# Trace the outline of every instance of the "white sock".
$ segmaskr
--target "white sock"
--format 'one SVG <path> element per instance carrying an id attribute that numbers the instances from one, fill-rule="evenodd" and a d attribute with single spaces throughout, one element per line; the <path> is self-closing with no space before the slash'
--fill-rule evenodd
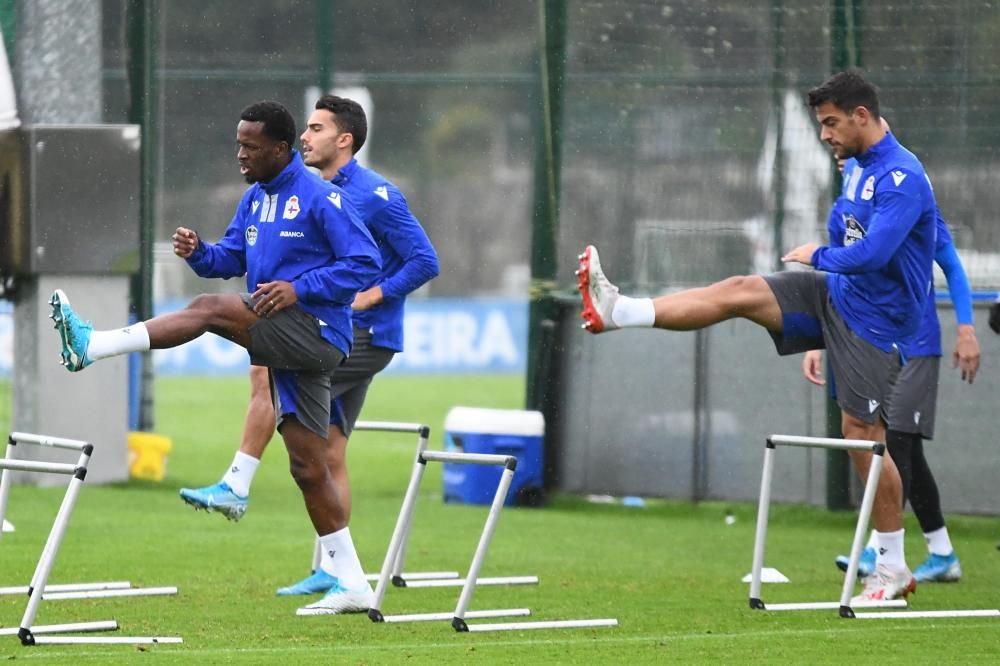
<path id="1" fill-rule="evenodd" d="M 904 554 L 904 529 L 891 532 L 877 532 L 879 548 L 877 554 L 876 564 L 884 564 L 892 568 L 898 569 L 906 566 Z"/>
<path id="2" fill-rule="evenodd" d="M 953 551 L 953 547 L 946 526 L 939 529 L 925 534 L 924 537 L 928 547 L 928 551 L 932 554 L 943 556 L 950 555 Z"/>
<path id="3" fill-rule="evenodd" d="M 259 460 L 238 450 L 234 457 L 232 464 L 223 477 L 222 481 L 228 484 L 235 494 L 241 497 L 248 496 L 252 481 L 260 461 Z"/>
<path id="4" fill-rule="evenodd" d="M 102 331 L 92 331 L 86 355 L 92 360 L 97 360 L 126 353 L 146 351 L 150 350 L 150 342 L 148 332 L 144 322 L 139 322 L 130 326 L 121 329 Z"/>
<path id="5" fill-rule="evenodd" d="M 877 551 L 879 546 L 878 541 L 877 533 L 875 530 L 871 530 L 868 541 L 865 547 L 870 548 Z"/>
<path id="6" fill-rule="evenodd" d="M 652 327 L 655 319 L 655 309 L 651 298 L 633 298 L 625 296 L 619 296 L 613 308 L 611 316 L 614 323 L 620 327 Z"/>
<path id="7" fill-rule="evenodd" d="M 323 550 L 318 535 L 315 536 L 311 570 L 314 572 L 318 571 L 322 568 L 321 563 Z"/>
<path id="8" fill-rule="evenodd" d="M 337 578 L 343 587 L 354 590 L 368 585 L 367 581 L 350 534 L 349 528 L 345 527 L 339 531 L 325 535 L 319 537 L 323 552 L 321 558 L 320 568 Z"/>

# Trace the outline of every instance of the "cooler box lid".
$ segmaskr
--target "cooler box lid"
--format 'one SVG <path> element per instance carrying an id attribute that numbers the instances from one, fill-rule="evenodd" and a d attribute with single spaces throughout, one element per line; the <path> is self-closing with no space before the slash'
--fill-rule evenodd
<path id="1" fill-rule="evenodd" d="M 451 432 L 530 436 L 543 436 L 545 430 L 544 417 L 540 411 L 494 409 L 465 407 L 460 406 L 451 408 L 446 417 L 444 425 L 445 432 Z"/>

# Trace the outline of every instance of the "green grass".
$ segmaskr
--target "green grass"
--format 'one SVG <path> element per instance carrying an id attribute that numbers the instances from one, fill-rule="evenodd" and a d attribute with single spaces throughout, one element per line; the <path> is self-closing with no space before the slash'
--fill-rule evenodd
<path id="1" fill-rule="evenodd" d="M 986 663 L 1000 655 L 1000 620 L 995 618 L 855 621 L 839 619 L 834 612 L 770 613 L 749 610 L 741 577 L 750 569 L 755 506 L 716 503 L 652 502 L 645 509 L 590 504 L 576 497 L 557 497 L 547 510 L 513 509 L 503 512 L 482 575 L 538 574 L 540 586 L 477 589 L 470 608 L 530 607 L 535 619 L 618 617 L 619 628 L 456 634 L 447 623 L 372 624 L 363 616 L 299 618 L 293 613 L 303 600 L 275 597 L 274 589 L 307 574 L 312 544 L 311 531 L 279 439 L 269 450 L 255 480 L 249 512 L 240 524 L 190 509 L 177 498 L 178 487 L 214 483 L 231 460 L 245 408 L 247 382 L 239 379 L 163 379 L 157 383 L 157 431 L 174 440 L 166 481 L 83 487 L 50 582 L 129 580 L 141 586 L 178 585 L 179 596 L 42 602 L 36 624 L 117 618 L 121 635 L 180 635 L 181 646 L 20 646 L 14 637 L 0 639 L 0 657 L 30 663 L 334 664 L 463 664 L 858 663 L 876 658 L 881 663 Z M 803 507 L 776 506 L 772 510 L 767 563 L 791 577 L 792 584 L 764 586 L 765 602 L 835 600 L 842 581 L 831 562 L 853 533 L 853 515 Z M 411 436 L 360 432 L 351 440 L 350 461 L 355 498 L 352 533 L 367 571 L 379 570 L 411 468 L 415 441 Z M 385 377 L 375 381 L 364 418 L 429 422 L 433 447 L 440 447 L 443 416 L 452 404 L 517 408 L 524 402 L 520 377 L 463 377 L 433 378 Z M 407 559 L 409 569 L 467 570 L 487 509 L 441 503 L 441 469 L 431 464 L 423 484 Z M 911 603 L 915 609 L 994 608 L 1000 606 L 1000 521 L 994 518 L 948 517 L 966 577 L 958 585 L 922 585 Z M 18 529 L 0 541 L 0 586 L 27 583 L 64 490 L 18 486 L 12 490 L 9 516 Z M 454 610 L 459 589 L 392 589 L 382 607 L 387 614 Z M 24 609 L 24 597 L 0 597 L 0 626 L 17 626 Z M 924 551 L 916 524 L 908 522 L 907 550 L 914 566 Z M 729 527 L 722 518 L 730 508 L 738 520 Z"/>

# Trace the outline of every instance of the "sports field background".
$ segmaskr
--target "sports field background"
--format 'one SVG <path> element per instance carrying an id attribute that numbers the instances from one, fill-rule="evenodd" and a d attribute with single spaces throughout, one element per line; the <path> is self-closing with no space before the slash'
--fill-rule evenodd
<path id="1" fill-rule="evenodd" d="M 176 224 L 196 220 L 207 239 L 221 234 L 245 185 L 234 166 L 233 127 L 240 109 L 258 99 L 280 99 L 302 120 L 320 89 L 359 87 L 373 98 L 370 164 L 399 185 L 436 245 L 443 269 L 426 296 L 524 295 L 572 287 L 577 252 L 595 242 L 625 290 L 648 293 L 771 268 L 782 248 L 819 238 L 836 179 L 802 96 L 834 70 L 860 64 L 880 87 L 893 132 L 924 161 L 975 289 L 1000 287 L 1000 190 L 997 186 L 1000 4 L 978 0 L 878 3 L 859 0 L 549 0 L 525 3 L 477 3 L 452 0 L 267 0 L 220 2 L 105 0 L 74 5 L 73 39 L 53 40 L 45 59 L 30 51 L 44 21 L 24 10 L 44 3 L 0 0 L 0 23 L 19 78 L 65 76 L 66 91 L 29 103 L 22 93 L 23 121 L 38 120 L 57 104 L 59 120 L 117 123 L 153 116 L 142 145 L 156 148 L 143 176 L 149 188 L 157 299 L 239 287 L 239 281 L 199 281 L 170 253 L 168 239 Z M 831 612 L 775 614 L 749 610 L 742 576 L 750 570 L 755 505 L 651 501 L 642 509 L 557 495 L 545 510 L 505 509 L 482 575 L 538 574 L 540 586 L 479 589 L 470 608 L 531 607 L 535 619 L 618 617 L 619 628 L 456 635 L 447 623 L 374 626 L 364 617 L 295 617 L 302 600 L 274 597 L 274 590 L 307 574 L 313 534 L 279 442 L 268 451 L 254 484 L 249 513 L 239 524 L 192 510 L 178 499 L 177 488 L 214 483 L 233 457 L 247 403 L 245 378 L 158 378 L 153 429 L 174 441 L 166 481 L 83 487 L 51 583 L 125 579 L 142 586 L 178 585 L 178 597 L 43 602 L 36 623 L 118 619 L 122 635 L 183 636 L 183 646 L 21 647 L 15 638 L 0 638 L 0 659 L 39 664 L 314 664 L 467 664 L 992 663 L 1000 652 L 1000 620 L 984 619 L 848 621 Z M 850 544 L 854 513 L 778 505 L 773 507 L 766 565 L 779 568 L 793 583 L 764 586 L 765 602 L 835 600 L 842 582 L 832 560 Z M 411 436 L 358 433 L 349 450 L 354 493 L 352 533 L 367 571 L 379 569 L 411 469 L 415 442 Z M 427 422 L 438 448 L 445 414 L 454 405 L 523 408 L 524 376 L 379 377 L 363 418 Z M 1000 518 L 948 516 L 948 525 L 965 573 L 957 585 L 922 585 L 912 600 L 913 609 L 1000 608 Z M 418 504 L 407 568 L 466 570 L 487 508 L 442 504 L 440 468 L 430 466 Z M 0 538 L 0 585 L 27 584 L 63 493 L 62 489 L 15 486 L 8 512 L 18 531 Z M 385 613 L 451 611 L 459 590 L 389 590 Z M 963 442 L 993 442 L 996 395 L 977 382 L 978 409 Z M 906 546 L 911 568 L 925 556 L 919 528 L 908 513 Z M 25 599 L 0 596 L 0 627 L 19 623 Z M 91 74 L 74 79 L 48 59 L 68 54 Z M 134 37 L 129 19 L 144 11 L 153 24 L 149 42 Z M 0 426 L 10 427 L 11 384 L 0 379 Z M 543 61 L 566 75 L 543 100 Z M 151 81 L 133 80 L 133 65 L 150 54 L 155 61 Z M 558 200 L 559 212 L 538 235 L 541 207 Z M 537 251 L 552 275 L 536 270 L 537 239 L 547 237 L 554 247 Z M 553 128 L 553 155 L 541 157 L 543 127 Z M 636 418 L 634 404 L 613 406 L 625 425 Z M 632 376 L 629 387 L 650 396 L 662 395 Z M 64 10 L 78 0 L 46 0 L 44 6 Z M 968 464 L 996 464 L 991 453 Z"/>
<path id="2" fill-rule="evenodd" d="M 177 498 L 178 487 L 213 483 L 231 460 L 241 426 L 248 387 L 244 379 L 159 379 L 157 420 L 174 445 L 166 481 L 83 487 L 50 583 L 131 580 L 135 586 L 179 586 L 177 597 L 42 602 L 36 624 L 117 618 L 121 635 L 180 635 L 181 646 L 21 646 L 14 637 L 0 639 L 0 656 L 19 663 L 338 664 L 407 664 L 844 663 L 878 659 L 880 663 L 988 663 L 1000 652 L 1000 619 L 842 620 L 834 612 L 766 613 L 747 608 L 748 586 L 739 581 L 750 569 L 756 506 L 652 501 L 644 508 L 593 504 L 576 497 L 555 497 L 546 509 L 504 509 L 482 575 L 539 575 L 540 586 L 477 589 L 469 609 L 531 607 L 534 619 L 619 618 L 617 628 L 456 635 L 447 622 L 374 626 L 365 616 L 297 617 L 293 612 L 304 600 L 274 597 L 274 589 L 306 575 L 313 543 L 299 493 L 287 472 L 287 458 L 278 439 L 267 452 L 254 484 L 248 515 L 238 524 L 191 509 Z M 854 514 L 778 505 L 772 511 L 766 564 L 780 569 L 793 583 L 764 586 L 765 602 L 836 600 L 842 581 L 832 557 L 846 550 L 853 532 Z M 351 528 L 366 571 L 379 570 L 408 480 L 416 442 L 410 435 L 357 433 L 349 453 L 355 501 Z M 455 404 L 516 408 L 523 404 L 523 380 L 515 376 L 377 378 L 363 418 L 427 422 L 432 427 L 432 449 L 441 447 L 441 428 L 446 411 Z M 407 569 L 467 569 L 486 516 L 486 508 L 442 503 L 440 468 L 429 466 L 417 507 Z M 915 610 L 1000 607 L 998 585 L 1000 525 L 996 519 L 949 516 L 949 526 L 966 575 L 958 585 L 922 585 L 910 604 Z M 8 514 L 18 530 L 0 540 L 0 585 L 27 584 L 64 490 L 14 486 Z M 392 589 L 382 607 L 387 614 L 454 610 L 459 589 Z M 24 597 L 0 597 L 0 626 L 17 626 L 24 609 Z M 907 553 L 912 567 L 925 555 L 918 527 L 908 515 Z M 731 511 L 737 521 L 728 526 L 723 518 Z"/>

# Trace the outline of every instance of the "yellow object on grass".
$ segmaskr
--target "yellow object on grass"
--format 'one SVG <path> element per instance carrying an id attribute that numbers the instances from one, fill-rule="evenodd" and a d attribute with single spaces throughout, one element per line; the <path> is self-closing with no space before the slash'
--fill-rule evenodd
<path id="1" fill-rule="evenodd" d="M 128 451 L 128 467 L 130 476 L 134 478 L 155 481 L 161 481 L 165 477 L 166 471 L 167 458 L 172 448 L 171 440 L 164 436 L 146 432 L 129 432 L 127 441 Z"/>

